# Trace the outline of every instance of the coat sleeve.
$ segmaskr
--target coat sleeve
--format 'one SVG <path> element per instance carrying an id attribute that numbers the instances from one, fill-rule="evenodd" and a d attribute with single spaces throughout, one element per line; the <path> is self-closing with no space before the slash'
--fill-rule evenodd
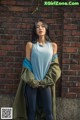
<path id="1" fill-rule="evenodd" d="M 44 87 L 54 85 L 61 75 L 61 70 L 59 66 L 58 56 L 54 57 L 54 58 L 51 63 L 48 71 L 44 79 L 40 81 L 40 84 L 44 86 Z"/>
<path id="2" fill-rule="evenodd" d="M 21 79 L 29 85 L 34 88 L 38 87 L 39 82 L 36 80 L 35 81 L 35 77 L 33 73 L 27 68 L 23 67 L 22 70 L 21 75 Z"/>

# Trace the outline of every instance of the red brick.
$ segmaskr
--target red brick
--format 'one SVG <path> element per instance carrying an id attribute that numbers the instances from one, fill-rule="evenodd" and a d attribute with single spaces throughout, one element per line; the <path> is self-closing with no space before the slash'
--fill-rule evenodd
<path id="1" fill-rule="evenodd" d="M 69 87 L 69 88 L 74 87 L 78 86 L 77 85 L 77 82 L 75 81 L 71 82 L 73 81 L 64 81 L 62 84 L 62 86 Z"/>
<path id="2" fill-rule="evenodd" d="M 5 78 L 5 73 L 0 73 L 0 78 Z"/>
<path id="3" fill-rule="evenodd" d="M 63 65 L 62 69 L 65 70 L 69 70 L 69 65 L 67 64 L 65 65 Z"/>
<path id="4" fill-rule="evenodd" d="M 64 22 L 65 24 L 70 23 L 68 24 L 72 23 L 72 20 L 74 19 L 70 18 L 66 18 L 65 20 L 64 18 Z"/>
<path id="5" fill-rule="evenodd" d="M 7 73 L 6 76 L 6 78 L 11 79 L 16 79 L 19 75 L 16 73 Z"/>
<path id="6" fill-rule="evenodd" d="M 80 40 L 79 36 L 74 36 L 70 35 L 72 36 L 66 36 L 62 37 L 64 38 L 64 41 L 62 42 L 67 43 L 71 43 L 69 42 L 76 43 L 76 42 L 79 43 L 80 41 Z"/>
<path id="7" fill-rule="evenodd" d="M 80 65 L 76 64 L 78 65 L 70 65 L 70 70 L 80 70 Z"/>
<path id="8" fill-rule="evenodd" d="M 14 51 L 15 50 L 15 46 L 7 45 L 0 45 L 0 50 L 11 51 L 9 50 Z"/>
<path id="9" fill-rule="evenodd" d="M 64 25 L 64 29 L 68 30 L 72 30 L 77 29 L 77 26 L 76 25 L 66 24 L 68 25 Z"/>
<path id="10" fill-rule="evenodd" d="M 72 35 L 76 36 L 80 36 L 80 31 L 72 31 Z"/>
<path id="11" fill-rule="evenodd" d="M 70 58 L 75 59 L 73 58 L 78 59 L 79 59 L 79 53 L 73 54 L 75 53 L 70 53 Z"/>
<path id="12" fill-rule="evenodd" d="M 9 7 L 10 12 L 11 11 L 17 12 L 21 12 L 25 9 L 23 7 L 13 6 Z"/>
<path id="13" fill-rule="evenodd" d="M 5 58 L 4 56 L 3 62 L 14 62 L 15 60 L 15 58 L 13 57 L 6 56 Z"/>
<path id="14" fill-rule="evenodd" d="M 69 53 L 64 53 L 62 57 L 65 59 L 65 58 L 69 59 L 70 55 Z"/>
<path id="15" fill-rule="evenodd" d="M 80 87 L 80 81 L 78 81 L 76 85 L 78 87 Z M 80 79 L 80 78 L 79 77 L 79 79 Z"/>
<path id="16" fill-rule="evenodd" d="M 22 64 L 20 61 L 20 63 L 18 62 L 14 63 L 16 62 L 8 62 L 7 65 L 7 67 L 17 68 L 21 68 Z"/>
<path id="17" fill-rule="evenodd" d="M 73 19 L 77 17 L 79 17 L 79 12 L 77 15 L 76 12 L 74 12 L 70 11 L 72 12 L 68 11 L 70 12 L 65 12 L 64 15 L 65 19 L 68 18 L 72 18 Z M 67 8 L 67 10 L 68 10 L 68 9 Z M 70 9 L 69 8 L 69 10 L 70 10 Z"/>
<path id="18" fill-rule="evenodd" d="M 77 76 L 78 74 L 80 77 L 80 70 L 78 70 L 77 72 Z"/>
<path id="19" fill-rule="evenodd" d="M 73 53 L 78 52 L 77 48 L 75 47 L 67 47 L 63 48 L 63 51 L 66 52 Z"/>
<path id="20" fill-rule="evenodd" d="M 73 75 L 75 76 L 70 76 L 69 79 L 69 81 L 77 81 L 77 83 L 80 79 L 80 77 Z"/>
<path id="21" fill-rule="evenodd" d="M 12 95 L 16 93 L 17 89 L 18 88 L 14 89 L 0 89 L 0 94 L 2 95 L 9 94 L 10 95 L 11 94 Z"/>
<path id="22" fill-rule="evenodd" d="M 68 93 L 68 87 L 63 86 L 62 89 L 63 92 L 64 90 L 64 94 L 67 93 Z"/>
<path id="23" fill-rule="evenodd" d="M 75 87 L 73 86 L 69 88 L 69 92 L 72 93 L 70 92 L 80 93 L 80 87 Z"/>
<path id="24" fill-rule="evenodd" d="M 21 74 L 21 70 L 23 69 L 20 68 L 16 68 L 15 71 L 16 73 Z"/>
<path id="25" fill-rule="evenodd" d="M 65 57 L 62 61 L 62 64 L 71 64 L 72 62 L 72 60 L 68 58 L 69 59 L 65 59 Z"/>
<path id="26" fill-rule="evenodd" d="M 8 51 L 7 54 L 9 56 L 20 56 L 24 53 L 21 51 L 15 51 L 17 52 L 13 51 Z"/>
<path id="27" fill-rule="evenodd" d="M 80 93 L 77 93 L 77 98 L 80 98 Z"/>
<path id="28" fill-rule="evenodd" d="M 16 4 L 17 6 L 24 5 L 24 7 L 27 6 L 27 7 L 31 7 L 33 5 L 34 6 L 36 6 L 37 5 L 35 1 L 34 0 L 33 4 L 31 4 L 32 2 L 32 0 L 27 1 L 23 0 L 25 1 L 16 0 Z"/>
<path id="29" fill-rule="evenodd" d="M 0 73 L 5 73 L 5 68 L 1 67 L 0 68 Z"/>
<path id="30" fill-rule="evenodd" d="M 63 75 L 62 78 L 62 82 L 67 81 L 69 80 L 69 76 Z"/>
<path id="31" fill-rule="evenodd" d="M 76 13 L 76 18 L 80 18 L 80 13 Z M 79 10 L 80 12 L 80 9 Z"/>
<path id="32" fill-rule="evenodd" d="M 72 44 L 68 42 L 67 43 L 63 43 L 63 46 L 67 47 L 68 45 L 68 47 Z"/>
<path id="33" fill-rule="evenodd" d="M 5 85 L 0 85 L 0 88 L 3 89 L 13 89 L 17 88 L 16 84 L 15 86 L 11 84 L 7 84 Z"/>
<path id="34" fill-rule="evenodd" d="M 62 75 L 77 75 L 77 71 L 73 70 L 63 70 L 62 73 Z"/>
<path id="35" fill-rule="evenodd" d="M 65 30 L 63 33 L 64 36 L 68 36 L 66 35 L 71 36 L 72 35 L 72 31 Z"/>
<path id="36" fill-rule="evenodd" d="M 10 79 L 6 80 L 4 79 L 6 78 L 1 78 L 0 80 L 0 84 L 4 84 L 2 85 L 7 84 L 12 84 L 13 81 L 13 84 L 15 80 L 10 80 L 12 79 L 8 80 Z M 16 79 L 16 81 L 17 81 L 17 80 Z"/>
<path id="37" fill-rule="evenodd" d="M 76 43 L 70 43 L 70 46 L 75 47 L 80 47 L 80 43 L 78 42 Z"/>
<path id="38" fill-rule="evenodd" d="M 1 4 L 8 5 L 15 5 L 16 3 L 16 1 L 14 0 L 9 1 L 11 0 L 1 0 Z"/>
<path id="39" fill-rule="evenodd" d="M 0 56 L 6 56 L 6 52 L 2 51 L 0 51 Z"/>
<path id="40" fill-rule="evenodd" d="M 62 97 L 69 98 L 77 98 L 77 94 L 75 93 L 62 93 Z"/>

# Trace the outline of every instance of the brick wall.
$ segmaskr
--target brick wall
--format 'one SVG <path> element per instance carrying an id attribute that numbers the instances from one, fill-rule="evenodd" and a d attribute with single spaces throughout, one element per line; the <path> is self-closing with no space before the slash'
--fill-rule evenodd
<path id="1" fill-rule="evenodd" d="M 62 70 L 62 76 L 57 83 L 57 94 L 58 96 L 67 97 L 80 97 L 80 85 L 79 81 L 80 75 L 79 54 L 80 50 L 79 51 L 80 43 L 80 31 L 79 33 L 80 27 L 80 16 L 79 11 L 80 13 L 80 8 L 76 6 L 77 7 L 61 7 L 55 6 L 57 7 L 51 6 L 46 6 L 46 8 L 40 0 L 40 6 L 38 11 L 34 12 L 33 11 L 34 11 L 37 5 L 36 1 L 32 2 L 33 1 L 21 0 L 1 0 L 0 7 L 0 94 L 15 94 L 17 89 L 20 78 L 21 69 L 22 65 L 22 61 L 25 56 L 25 46 L 27 41 L 31 40 L 31 31 L 33 23 L 37 18 L 43 18 L 50 26 L 50 34 L 52 41 L 55 41 L 58 45 L 58 52 L 59 56 L 60 66 Z M 33 15 L 32 12 L 34 13 Z"/>
<path id="2" fill-rule="evenodd" d="M 65 97 L 77 98 L 79 97 L 80 99 L 80 8 L 76 7 L 73 8 L 75 9 L 71 8 L 67 9 L 66 7 L 64 10 L 64 19 L 63 34 L 63 48 L 62 63 L 62 96 Z"/>

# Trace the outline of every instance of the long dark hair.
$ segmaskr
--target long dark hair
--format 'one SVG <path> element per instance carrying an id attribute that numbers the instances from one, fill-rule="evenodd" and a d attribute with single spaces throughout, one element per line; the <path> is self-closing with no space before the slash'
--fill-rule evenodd
<path id="1" fill-rule="evenodd" d="M 51 42 L 51 40 L 49 34 L 49 27 L 47 23 L 40 19 L 41 20 L 37 20 L 34 24 L 32 30 L 32 41 L 30 42 L 35 43 L 36 43 L 38 38 L 39 38 L 39 37 L 36 32 L 36 26 L 38 22 L 42 22 L 44 25 L 46 29 L 46 37 L 45 35 L 46 40 Z"/>

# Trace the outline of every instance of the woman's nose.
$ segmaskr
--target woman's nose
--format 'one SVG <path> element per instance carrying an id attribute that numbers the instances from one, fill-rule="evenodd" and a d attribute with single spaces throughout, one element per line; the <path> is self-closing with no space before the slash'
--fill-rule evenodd
<path id="1" fill-rule="evenodd" d="M 40 26 L 39 29 L 42 29 L 42 26 Z"/>
<path id="2" fill-rule="evenodd" d="M 39 27 L 39 30 L 42 30 L 42 27 Z"/>

